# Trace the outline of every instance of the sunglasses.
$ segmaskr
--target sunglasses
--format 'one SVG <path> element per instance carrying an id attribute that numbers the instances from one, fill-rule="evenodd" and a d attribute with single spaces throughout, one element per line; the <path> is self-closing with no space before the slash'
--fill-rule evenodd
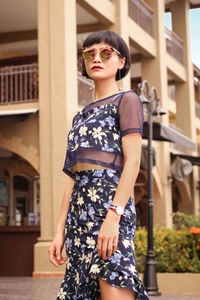
<path id="1" fill-rule="evenodd" d="M 84 59 L 84 60 L 88 61 L 92 61 L 96 56 L 97 54 L 97 50 L 99 50 L 99 54 L 102 60 L 108 60 L 112 55 L 115 52 L 119 54 L 121 57 L 121 53 L 116 49 L 112 47 L 103 47 L 98 49 L 94 48 L 89 48 L 84 47 L 83 49 L 82 47 L 82 55 Z"/>

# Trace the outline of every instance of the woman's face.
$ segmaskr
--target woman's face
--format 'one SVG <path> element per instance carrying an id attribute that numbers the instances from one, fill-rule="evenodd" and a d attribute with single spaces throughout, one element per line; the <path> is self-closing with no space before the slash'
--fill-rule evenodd
<path id="1" fill-rule="evenodd" d="M 100 54 L 98 50 L 97 53 L 95 57 L 90 61 L 84 60 L 85 66 L 87 73 L 94 81 L 113 77 L 115 79 L 116 74 L 118 69 L 122 69 L 124 65 L 125 61 L 125 57 L 123 58 L 120 57 L 117 52 L 114 51 L 109 59 L 105 60 L 103 60 L 100 56 Z M 92 45 L 86 48 L 96 48 L 97 50 L 103 47 L 112 47 L 111 45 L 104 42 L 100 42 Z M 102 68 L 92 69 L 94 66 L 98 66 Z"/>

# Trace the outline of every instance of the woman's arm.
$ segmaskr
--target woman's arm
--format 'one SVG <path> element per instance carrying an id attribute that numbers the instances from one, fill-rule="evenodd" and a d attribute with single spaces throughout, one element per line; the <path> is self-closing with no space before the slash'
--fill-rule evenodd
<path id="1" fill-rule="evenodd" d="M 121 206 L 125 208 L 130 196 L 133 192 L 135 182 L 139 172 L 141 155 L 142 137 L 140 133 L 130 133 L 122 136 L 122 145 L 124 157 L 124 165 L 123 170 L 120 177 L 112 204 Z M 114 211 L 109 209 L 107 213 L 106 217 L 100 229 L 98 237 L 98 243 L 97 247 L 99 256 L 105 259 L 110 257 L 112 253 L 116 251 L 118 243 L 119 226 L 119 222 L 121 217 L 117 215 Z"/>
<path id="2" fill-rule="evenodd" d="M 69 208 L 69 204 L 74 184 L 75 180 L 67 175 L 67 178 L 64 193 L 62 202 L 61 207 L 59 220 L 57 226 L 56 233 L 52 243 L 48 250 L 49 256 L 50 261 L 53 265 L 58 266 L 64 263 L 65 263 L 66 259 L 62 257 L 62 250 L 64 245 L 65 229 L 65 223 Z"/>
<path id="3" fill-rule="evenodd" d="M 124 209 L 126 205 L 130 196 L 133 192 L 134 187 L 139 171 L 140 167 L 141 155 L 142 141 L 142 137 L 140 133 L 130 133 L 122 137 L 122 145 L 124 157 L 124 165 L 122 173 L 116 190 L 115 196 L 112 202 L 112 204 L 117 205 L 121 205 Z M 116 213 L 112 211 L 112 212 L 116 214 Z M 109 212 L 111 211 L 110 209 Z"/>

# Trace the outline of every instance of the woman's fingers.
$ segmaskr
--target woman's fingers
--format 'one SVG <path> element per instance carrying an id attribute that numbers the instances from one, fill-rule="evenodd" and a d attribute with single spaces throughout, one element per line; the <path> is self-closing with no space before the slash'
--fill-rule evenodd
<path id="1" fill-rule="evenodd" d="M 114 239 L 110 239 L 98 237 L 97 249 L 99 256 L 103 258 L 104 260 L 111 257 L 112 254 L 117 250 L 118 244 L 118 239 L 116 236 Z"/>
<path id="2" fill-rule="evenodd" d="M 56 257 L 57 261 L 60 261 L 61 259 L 61 255 L 62 257 L 61 253 L 61 249 L 57 247 L 56 252 Z"/>
<path id="3" fill-rule="evenodd" d="M 54 265 L 57 266 L 59 266 L 58 262 L 57 262 L 55 254 L 56 254 L 56 252 L 55 248 L 51 247 L 50 247 L 48 251 L 49 255 L 50 262 Z"/>
<path id="4" fill-rule="evenodd" d="M 111 239 L 108 241 L 107 248 L 108 246 L 107 251 L 107 258 L 110 258 L 112 254 L 113 248 L 113 239 Z"/>
<path id="5" fill-rule="evenodd" d="M 118 237 L 114 237 L 113 242 L 113 253 L 117 250 L 118 244 Z"/>
<path id="6" fill-rule="evenodd" d="M 56 250 L 55 246 L 51 246 L 48 251 L 49 255 L 50 262 L 54 265 L 58 267 L 58 266 L 63 264 L 65 263 L 67 259 L 62 257 L 61 251 L 60 250 Z"/>
<path id="7" fill-rule="evenodd" d="M 100 237 L 98 237 L 97 246 L 97 250 L 100 257 L 101 257 L 102 253 L 101 246 L 102 248 L 102 238 Z"/>
<path id="8" fill-rule="evenodd" d="M 106 253 L 107 253 L 108 239 L 106 238 L 104 238 L 102 244 L 102 248 L 101 253 L 102 251 L 102 257 L 104 260 L 107 259 Z"/>

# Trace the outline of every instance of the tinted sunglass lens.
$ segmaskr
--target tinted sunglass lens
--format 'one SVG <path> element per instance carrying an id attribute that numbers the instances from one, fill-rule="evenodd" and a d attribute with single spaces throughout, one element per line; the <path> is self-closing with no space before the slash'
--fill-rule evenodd
<path id="1" fill-rule="evenodd" d="M 84 59 L 87 60 L 91 60 L 95 55 L 95 51 L 93 50 L 87 50 L 89 51 L 84 51 L 82 54 Z"/>
<path id="2" fill-rule="evenodd" d="M 102 59 L 109 59 L 111 57 L 112 53 L 113 52 L 109 49 L 102 49 L 100 55 Z"/>

